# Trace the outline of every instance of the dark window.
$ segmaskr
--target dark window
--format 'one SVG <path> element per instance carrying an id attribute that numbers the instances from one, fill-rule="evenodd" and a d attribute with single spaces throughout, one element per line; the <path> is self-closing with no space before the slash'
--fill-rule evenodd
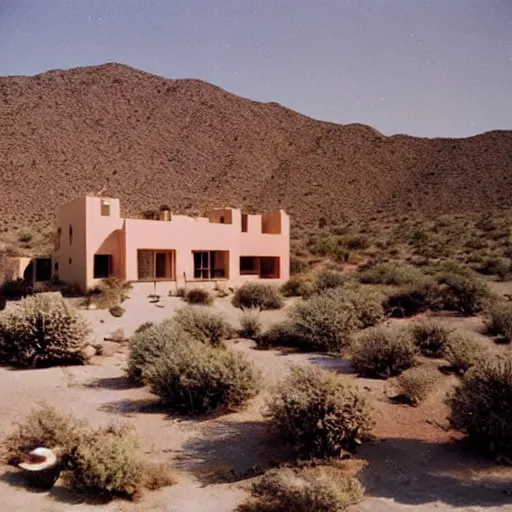
<path id="1" fill-rule="evenodd" d="M 71 266 L 72 262 L 72 258 L 69 258 L 68 262 Z"/>
<path id="2" fill-rule="evenodd" d="M 51 259 L 47 258 L 36 258 L 35 273 L 35 281 L 47 281 L 51 279 Z"/>
<path id="3" fill-rule="evenodd" d="M 247 232 L 248 230 L 248 215 L 246 214 L 242 214 L 241 217 L 241 231 L 243 232 Z"/>
<path id="4" fill-rule="evenodd" d="M 227 256 L 227 251 L 199 251 L 193 252 L 194 264 L 194 279 L 209 279 L 222 278 L 226 277 L 226 271 L 225 264 L 226 259 L 222 257 L 225 253 Z"/>
<path id="5" fill-rule="evenodd" d="M 59 268 L 59 263 L 57 262 L 55 262 L 54 267 L 54 271 L 57 272 L 58 272 Z"/>
<path id="6" fill-rule="evenodd" d="M 102 278 L 106 278 L 110 277 L 112 268 L 112 255 L 94 255 L 94 270 L 93 277 L 96 279 Z"/>
<path id="7" fill-rule="evenodd" d="M 258 258 L 254 257 L 250 257 L 244 256 L 246 257 L 240 257 L 240 274 L 258 274 Z"/>
<path id="8" fill-rule="evenodd" d="M 73 245 L 72 244 L 73 236 L 73 229 L 71 225 L 69 227 L 69 246 Z"/>
<path id="9" fill-rule="evenodd" d="M 226 217 L 222 216 L 220 218 L 220 223 L 224 224 L 225 222 L 225 218 Z"/>

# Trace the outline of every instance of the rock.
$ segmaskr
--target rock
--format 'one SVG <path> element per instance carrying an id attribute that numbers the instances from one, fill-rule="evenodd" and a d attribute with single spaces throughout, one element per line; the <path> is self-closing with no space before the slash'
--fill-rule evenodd
<path id="1" fill-rule="evenodd" d="M 96 304 L 92 303 L 88 305 L 87 309 L 90 310 L 96 310 L 98 309 Z"/>
<path id="2" fill-rule="evenodd" d="M 89 359 L 94 356 L 96 355 L 96 349 L 95 347 L 91 345 L 87 345 L 82 351 L 82 355 L 83 355 L 85 359 Z"/>

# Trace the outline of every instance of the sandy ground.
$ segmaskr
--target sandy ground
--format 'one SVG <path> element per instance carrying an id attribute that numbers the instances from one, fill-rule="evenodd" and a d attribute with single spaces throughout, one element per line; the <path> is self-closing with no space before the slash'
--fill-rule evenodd
<path id="1" fill-rule="evenodd" d="M 245 353 L 264 372 L 267 389 L 243 411 L 212 418 L 188 419 L 169 416 L 155 405 L 154 397 L 144 388 L 132 388 L 124 378 L 127 344 L 105 343 L 105 356 L 95 358 L 89 366 L 20 371 L 0 368 L 0 408 L 0 435 L 12 429 L 12 422 L 20 419 L 41 400 L 86 419 L 94 425 L 123 421 L 134 425 L 140 439 L 142 455 L 148 460 L 171 463 L 178 473 L 178 483 L 172 487 L 148 493 L 137 503 L 115 501 L 105 505 L 85 502 L 58 483 L 49 493 L 26 490 L 17 472 L 4 466 L 0 476 L 0 510 L 9 512 L 22 510 L 53 511 L 75 510 L 79 512 L 105 511 L 230 512 L 246 497 L 250 479 L 237 480 L 234 476 L 250 473 L 251 468 L 266 467 L 288 455 L 280 442 L 273 437 L 261 415 L 268 390 L 296 364 L 314 364 L 338 370 L 342 378 L 351 379 L 370 394 L 376 410 L 378 442 L 361 447 L 357 457 L 363 459 L 365 467 L 360 476 L 367 489 L 367 498 L 351 510 L 360 512 L 445 511 L 465 511 L 512 512 L 512 495 L 504 491 L 512 489 L 512 468 L 499 467 L 464 451 L 455 434 L 447 429 L 446 414 L 443 398 L 456 382 L 454 377 L 441 375 L 436 392 L 419 407 L 414 408 L 392 402 L 397 390 L 392 380 L 385 382 L 357 378 L 351 371 L 349 363 L 318 355 L 256 350 L 251 340 L 229 341 L 230 349 Z M 125 302 L 126 314 L 118 320 L 105 311 L 82 311 L 94 329 L 93 341 L 98 343 L 115 330 L 122 329 L 127 337 L 144 321 L 162 321 L 184 304 L 180 299 L 164 297 L 158 307 L 139 294 Z M 444 317 L 440 321 L 476 332 L 481 330 L 481 320 Z M 240 314 L 226 299 L 218 299 L 212 308 L 223 313 L 235 325 Z M 263 322 L 268 325 L 283 318 L 285 311 L 261 313 Z"/>

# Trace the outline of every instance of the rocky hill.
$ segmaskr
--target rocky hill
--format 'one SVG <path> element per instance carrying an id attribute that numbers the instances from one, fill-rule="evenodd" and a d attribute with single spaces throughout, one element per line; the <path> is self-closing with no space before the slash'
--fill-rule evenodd
<path id="1" fill-rule="evenodd" d="M 101 66 L 52 71 L 33 77 L 0 77 L 0 224 L 4 231 L 20 226 L 49 222 L 59 205 L 75 197 L 107 188 L 107 195 L 121 197 L 124 213 L 132 215 L 164 203 L 177 212 L 196 212 L 212 206 L 242 206 L 250 210 L 269 210 L 282 207 L 292 214 L 296 224 L 314 224 L 322 217 L 339 221 L 344 218 L 406 213 L 422 215 L 502 209 L 512 207 L 512 131 L 496 131 L 464 139 L 424 139 L 401 135 L 387 137 L 365 125 L 340 125 L 317 121 L 273 103 L 265 104 L 244 99 L 200 80 L 168 80 L 115 63 Z"/>

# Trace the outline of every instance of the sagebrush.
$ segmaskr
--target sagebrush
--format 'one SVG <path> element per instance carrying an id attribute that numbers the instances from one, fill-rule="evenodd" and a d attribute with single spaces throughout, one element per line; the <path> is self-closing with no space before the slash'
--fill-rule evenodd
<path id="1" fill-rule="evenodd" d="M 250 309 L 248 310 L 244 310 L 240 316 L 239 322 L 240 322 L 239 336 L 242 338 L 253 339 L 257 339 L 261 333 L 262 329 L 262 324 L 260 316 L 260 313 L 258 309 Z"/>
<path id="2" fill-rule="evenodd" d="M 445 358 L 450 364 L 452 369 L 459 374 L 463 374 L 478 362 L 488 357 L 489 352 L 483 341 L 471 333 L 462 331 L 455 331 L 450 334 L 445 353 Z"/>
<path id="3" fill-rule="evenodd" d="M 497 302 L 491 306 L 486 313 L 486 326 L 488 334 L 497 337 L 500 342 L 509 343 L 512 341 L 512 303 L 508 302 Z"/>
<path id="4" fill-rule="evenodd" d="M 259 283 L 246 283 L 235 291 L 232 301 L 233 306 L 244 309 L 245 308 L 258 308 L 262 310 L 279 309 L 284 306 L 284 300 L 278 289 L 272 285 Z"/>
<path id="5" fill-rule="evenodd" d="M 440 358 L 444 356 L 448 342 L 450 331 L 440 323 L 434 320 L 424 320 L 413 324 L 411 328 L 415 344 L 423 355 L 427 357 Z"/>
<path id="6" fill-rule="evenodd" d="M 208 290 L 203 288 L 192 288 L 186 291 L 184 298 L 190 304 L 209 306 L 214 303 L 214 297 L 212 293 Z"/>
<path id="7" fill-rule="evenodd" d="M 413 404 L 418 404 L 426 398 L 433 389 L 439 377 L 437 370 L 429 366 L 419 366 L 417 367 L 409 368 L 399 375 L 398 380 L 404 396 Z"/>

